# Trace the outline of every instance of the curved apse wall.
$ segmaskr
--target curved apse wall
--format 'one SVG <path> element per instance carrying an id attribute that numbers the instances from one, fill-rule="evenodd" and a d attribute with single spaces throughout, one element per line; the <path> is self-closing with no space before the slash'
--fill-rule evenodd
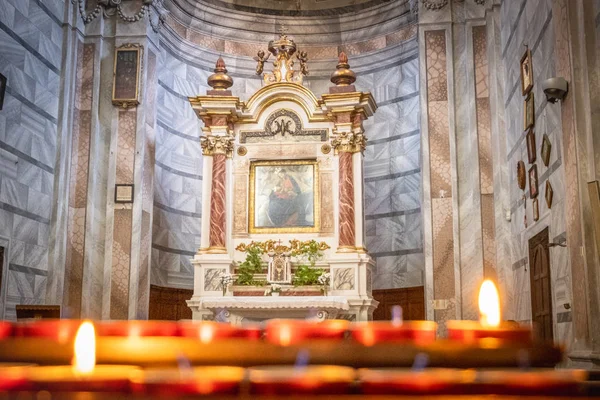
<path id="1" fill-rule="evenodd" d="M 155 194 L 151 283 L 163 286 L 193 288 L 193 272 L 190 261 L 200 244 L 202 157 L 199 143 L 200 123 L 188 103 L 187 96 L 204 94 L 207 89 L 206 81 L 218 57 L 222 56 L 234 81 L 233 94 L 244 100 L 261 87 L 263 81 L 254 74 L 256 63 L 252 58 L 259 49 L 265 49 L 282 25 L 300 48 L 308 52 L 310 74 L 304 84 L 318 96 L 328 90 L 330 73 L 335 69 L 338 53 L 343 50 L 348 54 L 351 66 L 358 76 L 357 90 L 372 92 L 379 106 L 375 115 L 364 126 L 369 139 L 365 153 L 366 232 L 368 249 L 377 262 L 374 278 L 374 288 L 392 288 L 422 285 L 424 265 L 420 201 L 421 186 L 417 26 L 406 0 L 373 0 L 361 3 L 354 9 L 348 6 L 322 10 L 295 11 L 291 17 L 289 11 L 262 10 L 260 15 L 251 7 L 215 0 L 196 1 L 172 0 L 166 4 L 171 12 L 161 34 L 157 118 Z"/>

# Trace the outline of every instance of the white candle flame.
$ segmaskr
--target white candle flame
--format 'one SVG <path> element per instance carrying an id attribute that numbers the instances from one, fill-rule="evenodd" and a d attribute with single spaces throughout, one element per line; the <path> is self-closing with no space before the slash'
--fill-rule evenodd
<path id="1" fill-rule="evenodd" d="M 96 345 L 95 330 L 93 324 L 88 321 L 84 321 L 79 328 L 75 339 L 74 352 L 73 368 L 76 373 L 83 374 L 90 374 L 94 369 L 96 361 Z"/>
<path id="2" fill-rule="evenodd" d="M 485 280 L 480 287 L 479 298 L 480 321 L 483 326 L 488 327 L 498 327 L 500 323 L 500 314 L 499 295 L 495 284 L 490 280 Z"/>

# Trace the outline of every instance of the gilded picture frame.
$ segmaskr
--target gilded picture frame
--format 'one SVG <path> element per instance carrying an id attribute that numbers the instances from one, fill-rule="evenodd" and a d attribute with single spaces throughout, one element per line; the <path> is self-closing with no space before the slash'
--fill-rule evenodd
<path id="1" fill-rule="evenodd" d="M 534 221 L 538 221 L 539 219 L 539 203 L 537 198 L 534 198 L 532 202 L 533 219 Z"/>
<path id="2" fill-rule="evenodd" d="M 537 166 L 535 163 L 529 170 L 529 186 L 530 196 L 532 199 L 537 197 L 539 193 L 538 184 L 538 175 Z"/>
<path id="3" fill-rule="evenodd" d="M 536 160 L 537 156 L 535 136 L 535 132 L 534 131 L 531 127 L 526 135 L 527 151 L 529 164 L 533 164 Z"/>
<path id="4" fill-rule="evenodd" d="M 274 160 L 270 161 L 253 161 L 250 165 L 249 188 L 249 205 L 248 216 L 250 233 L 303 233 L 320 232 L 320 195 L 319 168 L 317 160 Z"/>
<path id="5" fill-rule="evenodd" d="M 546 181 L 545 190 L 545 197 L 546 203 L 549 209 L 552 207 L 553 195 L 553 190 L 549 180 Z"/>
<path id="6" fill-rule="evenodd" d="M 547 134 L 544 134 L 541 149 L 541 154 L 542 160 L 545 166 L 548 167 L 550 159 L 551 149 L 551 143 Z"/>
<path id="7" fill-rule="evenodd" d="M 140 44 L 127 43 L 115 49 L 113 76 L 112 103 L 117 106 L 124 108 L 136 107 L 139 103 L 139 92 L 140 86 L 141 64 L 143 48 Z"/>
<path id="8" fill-rule="evenodd" d="M 527 130 L 535 125 L 535 110 L 534 93 L 530 92 L 524 101 L 524 130 Z"/>
<path id="9" fill-rule="evenodd" d="M 532 59 L 531 52 L 528 47 L 520 61 L 520 71 L 521 81 L 522 95 L 524 96 L 528 94 L 533 87 L 533 78 Z"/>

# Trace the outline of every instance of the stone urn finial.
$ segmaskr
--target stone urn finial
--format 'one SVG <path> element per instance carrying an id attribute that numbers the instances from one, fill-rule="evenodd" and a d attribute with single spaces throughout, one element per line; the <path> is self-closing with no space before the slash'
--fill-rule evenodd
<path id="1" fill-rule="evenodd" d="M 219 57 L 215 65 L 214 74 L 208 77 L 207 81 L 209 86 L 213 88 L 213 90 L 220 91 L 224 91 L 233 85 L 233 80 L 227 73 L 226 65 L 222 57 Z"/>
<path id="2" fill-rule="evenodd" d="M 338 59 L 338 63 L 336 67 L 336 71 L 333 72 L 330 79 L 336 86 L 346 86 L 350 85 L 356 81 L 356 76 L 354 72 L 350 68 L 348 62 L 348 58 L 345 52 L 341 52 Z"/>

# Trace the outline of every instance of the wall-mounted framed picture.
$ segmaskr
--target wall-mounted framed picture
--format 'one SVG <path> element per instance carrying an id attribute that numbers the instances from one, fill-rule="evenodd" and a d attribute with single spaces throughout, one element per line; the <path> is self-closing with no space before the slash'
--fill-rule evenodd
<path id="1" fill-rule="evenodd" d="M 553 190 L 549 180 L 546 181 L 545 190 L 545 197 L 548 208 L 550 209 L 552 205 L 553 195 Z"/>
<path id="2" fill-rule="evenodd" d="M 534 198 L 532 202 L 533 215 L 533 219 L 534 221 L 538 221 L 539 219 L 539 206 L 538 199 L 536 198 Z"/>
<path id="3" fill-rule="evenodd" d="M 114 199 L 115 203 L 133 203 L 134 197 L 134 184 L 115 184 L 115 197 Z"/>
<path id="4" fill-rule="evenodd" d="M 530 196 L 531 198 L 535 198 L 539 195 L 538 188 L 538 179 L 537 166 L 535 163 L 529 170 L 529 186 Z"/>
<path id="5" fill-rule="evenodd" d="M 141 67 L 142 53 L 143 49 L 141 45 L 128 43 L 121 46 L 115 49 L 114 71 L 112 100 L 113 104 L 125 108 L 136 107 L 139 103 L 139 82 L 141 71 Z"/>
<path id="6" fill-rule="evenodd" d="M 528 157 L 528 161 L 531 165 L 532 164 L 536 161 L 536 154 L 537 152 L 535 138 L 535 134 L 533 128 L 530 128 L 527 133 L 526 136 L 527 151 Z"/>
<path id="7" fill-rule="evenodd" d="M 535 109 L 534 96 L 533 92 L 530 92 L 524 101 L 524 131 L 534 126 L 535 122 Z"/>
<path id="8" fill-rule="evenodd" d="M 541 149 L 541 154 L 542 160 L 545 166 L 548 167 L 550 159 L 551 149 L 551 143 L 547 134 L 544 134 Z"/>
<path id="9" fill-rule="evenodd" d="M 531 52 L 528 47 L 521 59 L 520 64 L 520 73 L 521 79 L 522 95 L 527 95 L 531 90 L 533 86 L 533 78 L 532 59 Z"/>
<path id="10" fill-rule="evenodd" d="M 522 190 L 524 190 L 526 186 L 526 182 L 527 174 L 524 162 L 521 159 L 517 164 L 517 179 L 518 187 Z"/>
<path id="11" fill-rule="evenodd" d="M 0 74 L 0 111 L 1 109 L 2 111 L 5 94 L 7 83 L 7 79 L 5 75 Z"/>

